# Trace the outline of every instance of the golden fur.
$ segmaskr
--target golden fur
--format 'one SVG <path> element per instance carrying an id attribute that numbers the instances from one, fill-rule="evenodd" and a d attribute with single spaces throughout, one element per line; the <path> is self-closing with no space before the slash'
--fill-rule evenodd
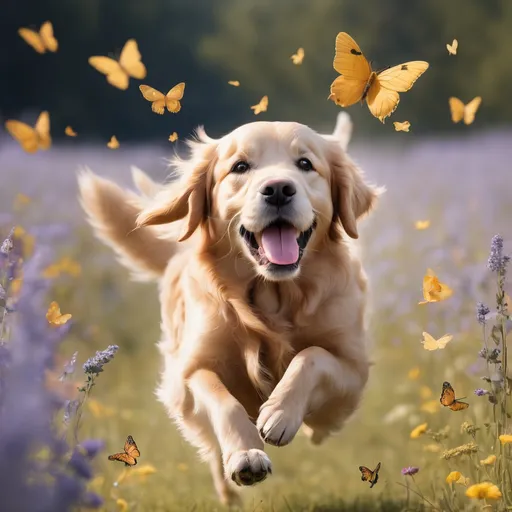
<path id="1" fill-rule="evenodd" d="M 263 450 L 265 442 L 280 446 L 290 443 L 301 426 L 315 444 L 340 428 L 359 403 L 368 376 L 369 364 L 365 346 L 364 314 L 366 278 L 348 237 L 358 238 L 357 220 L 373 206 L 379 190 L 365 183 L 359 170 L 344 152 L 352 129 L 347 115 L 341 116 L 333 135 L 321 135 L 298 123 L 258 122 L 245 125 L 216 141 L 199 129 L 197 141 L 190 142 L 191 158 L 173 162 L 179 178 L 168 185 L 157 185 L 139 170 L 134 170 L 134 179 L 140 193 L 125 191 L 112 182 L 85 171 L 79 177 L 81 202 L 98 236 L 115 250 L 124 265 L 143 278 L 157 278 L 159 283 L 163 334 L 159 347 L 165 363 L 157 395 L 186 438 L 210 464 L 215 486 L 221 500 L 227 504 L 237 498 L 228 480 L 240 485 L 253 485 L 271 474 L 271 463 Z M 277 181 L 292 183 L 296 191 L 291 204 L 283 208 L 297 233 L 313 229 L 297 268 L 274 272 L 269 264 L 259 263 L 239 230 L 244 226 L 260 244 L 262 233 L 277 211 L 265 202 L 261 189 Z M 245 173 L 232 172 L 234 163 L 246 159 L 253 167 Z M 310 158 L 315 170 L 305 171 L 297 168 L 298 158 Z"/>

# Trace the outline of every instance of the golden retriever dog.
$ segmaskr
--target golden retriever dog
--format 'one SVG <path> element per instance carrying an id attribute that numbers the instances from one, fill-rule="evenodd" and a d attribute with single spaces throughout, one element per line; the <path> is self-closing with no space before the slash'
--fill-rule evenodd
<path id="1" fill-rule="evenodd" d="M 223 503 L 231 503 L 238 497 L 230 481 L 245 487 L 265 480 L 272 472 L 272 463 L 264 451 L 264 443 L 283 447 L 291 442 L 301 426 L 315 445 L 340 428 L 359 405 L 369 372 L 364 321 L 366 278 L 350 239 L 358 239 L 358 219 L 372 208 L 380 190 L 364 182 L 362 174 L 345 152 L 352 127 L 347 114 L 341 114 L 334 134 L 324 136 L 301 124 L 289 122 L 251 122 L 215 141 L 199 128 L 189 159 L 172 162 L 179 179 L 159 186 L 138 169 L 133 174 L 139 193 L 124 190 L 112 182 L 85 170 L 79 177 L 80 200 L 98 237 L 113 248 L 124 265 L 141 277 L 159 280 L 163 340 L 158 345 L 165 362 L 157 395 L 182 433 L 210 465 L 217 494 Z"/>

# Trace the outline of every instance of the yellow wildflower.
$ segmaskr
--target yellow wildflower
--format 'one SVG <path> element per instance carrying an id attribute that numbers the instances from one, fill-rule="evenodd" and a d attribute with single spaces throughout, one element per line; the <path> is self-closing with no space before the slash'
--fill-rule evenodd
<path id="1" fill-rule="evenodd" d="M 489 455 L 488 457 L 482 460 L 480 460 L 480 464 L 483 465 L 493 465 L 496 461 L 497 457 L 494 455 Z"/>
<path id="2" fill-rule="evenodd" d="M 509 444 L 507 443 L 512 443 L 512 435 L 508 434 L 506 435 L 501 435 L 500 434 L 499 439 L 502 445 Z"/>
<path id="3" fill-rule="evenodd" d="M 462 474 L 458 471 L 453 471 L 449 473 L 449 474 L 446 478 L 446 483 L 450 484 L 454 482 L 456 482 L 461 478 Z"/>
<path id="4" fill-rule="evenodd" d="M 16 226 L 13 234 L 14 238 L 22 241 L 23 247 L 23 256 L 25 259 L 30 257 L 34 251 L 35 242 L 35 238 L 31 235 L 26 232 L 21 226 Z"/>
<path id="5" fill-rule="evenodd" d="M 433 453 L 437 453 L 441 451 L 441 446 L 435 443 L 430 443 L 430 444 L 423 446 L 423 450 L 429 452 Z"/>
<path id="6" fill-rule="evenodd" d="M 434 399 L 426 402 L 421 405 L 420 410 L 432 414 L 434 414 L 440 411 L 440 404 L 438 399 Z"/>
<path id="7" fill-rule="evenodd" d="M 31 202 L 31 198 L 24 194 L 20 193 L 18 193 L 15 197 L 13 204 L 13 208 L 14 210 L 18 210 L 22 209 L 22 207 L 30 203 Z"/>
<path id="8" fill-rule="evenodd" d="M 416 367 L 411 368 L 408 373 L 408 378 L 411 380 L 417 380 L 420 374 L 420 369 L 417 365 Z"/>
<path id="9" fill-rule="evenodd" d="M 411 439 L 416 439 L 426 432 L 428 425 L 428 423 L 424 423 L 420 425 L 419 425 L 411 431 L 410 436 Z"/>
<path id="10" fill-rule="evenodd" d="M 131 472 L 132 475 L 135 476 L 145 477 L 150 475 L 156 473 L 156 468 L 150 464 L 145 464 L 143 465 L 142 465 L 132 469 Z"/>
<path id="11" fill-rule="evenodd" d="M 125 512 L 129 509 L 127 501 L 121 498 L 119 498 L 118 500 L 117 498 L 116 505 L 118 506 L 118 510 L 121 512 Z"/>
<path id="12" fill-rule="evenodd" d="M 502 495 L 498 487 L 490 482 L 482 482 L 484 483 L 475 484 L 469 487 L 466 491 L 466 496 L 471 498 L 478 499 L 491 499 L 496 500 L 502 497 Z"/>

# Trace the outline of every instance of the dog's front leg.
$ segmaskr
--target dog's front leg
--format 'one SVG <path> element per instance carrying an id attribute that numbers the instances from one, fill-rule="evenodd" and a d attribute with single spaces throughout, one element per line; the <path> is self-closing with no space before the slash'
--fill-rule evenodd
<path id="1" fill-rule="evenodd" d="M 310 425 L 319 439 L 340 428 L 347 417 L 355 410 L 368 375 L 368 366 L 366 362 L 356 364 L 334 356 L 323 348 L 312 346 L 301 351 L 294 357 L 282 378 L 266 402 L 261 406 L 257 424 L 260 435 L 265 442 L 277 446 L 283 446 L 291 442 L 303 422 Z"/>
<path id="2" fill-rule="evenodd" d="M 195 371 L 188 381 L 188 385 L 194 399 L 194 408 L 198 413 L 205 412 L 211 424 L 220 448 L 226 478 L 231 478 L 237 485 L 252 485 L 264 480 L 271 471 L 271 462 L 263 450 L 264 446 L 255 426 L 250 420 L 244 408 L 238 400 L 233 397 L 216 373 L 210 370 L 201 369 Z"/>

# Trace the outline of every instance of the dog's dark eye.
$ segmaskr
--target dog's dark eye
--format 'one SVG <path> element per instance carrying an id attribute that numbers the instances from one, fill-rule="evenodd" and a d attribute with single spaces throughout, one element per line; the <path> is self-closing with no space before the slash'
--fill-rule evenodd
<path id="1" fill-rule="evenodd" d="M 300 169 L 304 171 L 309 171 L 313 170 L 313 166 L 310 160 L 306 158 L 302 158 L 297 161 L 297 165 L 299 168 Z"/>
<path id="2" fill-rule="evenodd" d="M 239 161 L 233 166 L 231 172 L 238 173 L 242 173 L 247 172 L 250 168 L 250 166 L 248 162 L 244 161 Z"/>

